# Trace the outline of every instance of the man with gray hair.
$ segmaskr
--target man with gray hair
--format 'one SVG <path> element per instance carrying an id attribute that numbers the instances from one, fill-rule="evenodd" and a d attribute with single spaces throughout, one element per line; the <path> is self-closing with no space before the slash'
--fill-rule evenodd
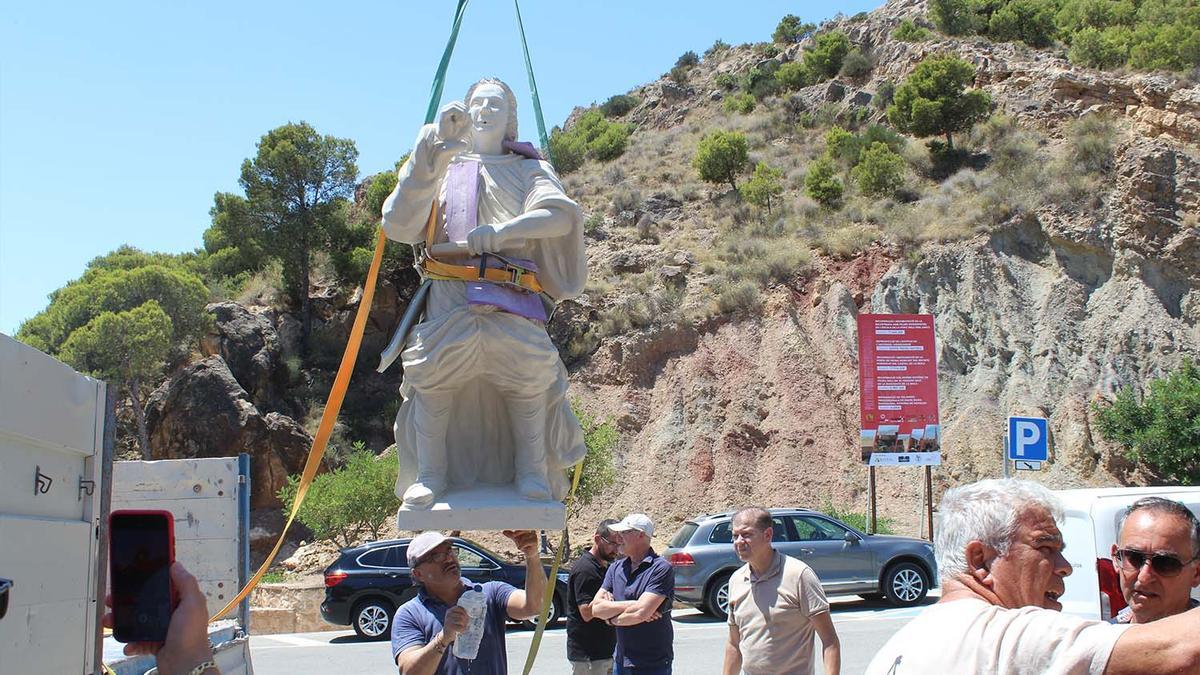
<path id="1" fill-rule="evenodd" d="M 942 599 L 892 636 L 867 667 L 866 675 L 898 675 L 923 673 L 1021 673 L 1113 675 L 1140 673 L 1200 673 L 1200 608 L 1170 617 L 1149 626 L 1120 626 L 1061 614 L 1060 596 L 1072 567 L 1063 555 L 1065 544 L 1058 523 L 1065 517 L 1061 503 L 1047 488 L 1027 480 L 985 480 L 946 491 L 941 503 L 936 545 L 943 590 Z"/>
<path id="2" fill-rule="evenodd" d="M 1191 589 L 1200 586 L 1200 520 L 1182 503 L 1158 497 L 1147 497 L 1135 501 L 1125 512 L 1119 529 L 1118 540 L 1112 547 L 1112 557 L 1117 569 L 1121 589 L 1127 605 L 1111 622 L 1142 624 L 1184 612 L 1200 604 L 1190 597 Z"/>

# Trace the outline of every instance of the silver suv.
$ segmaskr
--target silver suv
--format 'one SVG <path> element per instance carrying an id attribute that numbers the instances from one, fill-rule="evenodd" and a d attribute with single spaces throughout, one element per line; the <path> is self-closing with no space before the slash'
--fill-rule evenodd
<path id="1" fill-rule="evenodd" d="M 897 536 L 865 534 L 823 513 L 805 509 L 769 509 L 774 522 L 773 535 L 775 548 L 785 554 L 803 560 L 816 572 L 827 595 L 857 594 L 868 600 L 886 599 L 897 606 L 911 606 L 924 599 L 937 578 L 932 544 L 924 540 Z M 719 618 L 725 619 L 728 605 L 728 579 L 742 564 L 733 550 L 731 523 L 733 512 L 698 517 L 684 523 L 662 554 L 675 568 L 675 598 Z"/>

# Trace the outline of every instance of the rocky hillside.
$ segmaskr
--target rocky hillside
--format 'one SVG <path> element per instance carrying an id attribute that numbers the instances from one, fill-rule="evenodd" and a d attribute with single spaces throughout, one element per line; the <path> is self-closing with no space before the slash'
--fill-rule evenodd
<path id="1" fill-rule="evenodd" d="M 1055 487 L 1152 481 L 1155 477 L 1127 463 L 1096 435 L 1090 402 L 1167 373 L 1200 348 L 1200 86 L 1168 75 L 1112 73 L 1079 69 L 1053 51 L 938 36 L 923 42 L 896 42 L 890 33 L 905 17 L 925 21 L 921 0 L 896 0 L 867 15 L 825 23 L 820 31 L 841 30 L 874 61 L 868 72 L 765 98 L 749 115 L 725 111 L 723 77 L 801 58 L 805 42 L 771 54 L 752 44 L 711 50 L 681 81 L 666 77 L 630 92 L 640 101 L 625 117 L 634 130 L 625 156 L 608 163 L 588 162 L 564 181 L 586 210 L 591 281 L 585 296 L 563 305 L 549 327 L 571 371 L 574 391 L 589 412 L 615 419 L 622 434 L 614 489 L 571 525 L 579 536 L 598 518 L 641 509 L 660 520 L 665 537 L 686 517 L 745 504 L 834 506 L 864 511 L 867 470 L 859 461 L 855 316 L 860 312 L 928 312 L 934 314 L 938 342 L 944 465 L 934 470 L 935 490 L 999 473 L 1002 419 L 1012 413 L 1050 417 L 1055 451 L 1040 479 Z M 219 447 L 248 446 L 256 453 L 256 485 L 274 489 L 302 462 L 310 424 L 335 367 L 297 372 L 284 362 L 296 339 L 297 321 L 279 308 L 231 303 L 212 307 L 217 326 L 204 347 L 205 358 L 181 370 L 155 393 L 150 405 L 151 439 L 159 456 L 219 454 Z M 933 53 L 958 55 L 977 66 L 975 85 L 990 93 L 998 116 L 962 141 L 971 154 L 965 168 L 946 178 L 932 168 L 921 139 L 908 139 L 904 196 L 879 200 L 849 191 L 842 209 L 823 209 L 803 195 L 804 175 L 830 125 L 860 126 L 885 120 L 878 97 Z M 373 374 L 374 359 L 412 292 L 412 276 L 386 279 L 376 301 L 349 407 L 357 422 L 353 435 L 380 451 L 388 443 L 399 373 Z M 769 214 L 746 206 L 725 186 L 703 184 L 690 164 L 697 141 L 714 128 L 743 131 L 754 159 L 784 169 L 785 194 Z M 880 469 L 880 509 L 907 533 L 917 534 L 922 506 L 917 469 Z M 318 331 L 333 346 L 345 339 L 359 295 L 355 290 L 317 286 Z M 1079 119 L 1103 120 L 1104 152 L 1086 171 L 1070 160 L 1079 152 Z M 263 489 L 255 505 L 270 508 L 274 492 Z"/>

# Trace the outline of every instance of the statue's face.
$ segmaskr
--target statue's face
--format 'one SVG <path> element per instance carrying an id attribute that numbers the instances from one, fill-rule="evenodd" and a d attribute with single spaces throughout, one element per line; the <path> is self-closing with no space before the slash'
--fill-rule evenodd
<path id="1" fill-rule="evenodd" d="M 510 111 L 508 100 L 502 88 L 498 85 L 488 83 L 476 88 L 468 104 L 468 110 L 471 120 L 473 133 L 478 148 L 479 141 L 486 139 L 497 143 L 502 140 L 508 126 Z"/>

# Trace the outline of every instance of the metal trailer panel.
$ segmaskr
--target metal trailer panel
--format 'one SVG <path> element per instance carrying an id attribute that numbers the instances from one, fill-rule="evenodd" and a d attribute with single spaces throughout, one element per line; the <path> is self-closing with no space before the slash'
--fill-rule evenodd
<path id="1" fill-rule="evenodd" d="M 0 335 L 0 575 L 14 580 L 8 616 L 0 622 L 0 660 L 6 672 L 63 675 L 94 672 L 96 665 L 98 596 L 102 589 L 96 571 L 99 565 L 99 529 L 104 511 L 102 503 L 108 393 L 103 383 L 80 374 L 52 358 L 5 335 Z"/>
<path id="2" fill-rule="evenodd" d="M 176 556 L 197 579 L 206 596 L 210 612 L 215 612 L 239 591 L 242 572 L 243 528 L 248 529 L 247 516 L 241 516 L 240 458 L 213 458 L 116 462 L 113 468 L 112 509 L 162 509 L 173 513 L 175 521 Z"/>

